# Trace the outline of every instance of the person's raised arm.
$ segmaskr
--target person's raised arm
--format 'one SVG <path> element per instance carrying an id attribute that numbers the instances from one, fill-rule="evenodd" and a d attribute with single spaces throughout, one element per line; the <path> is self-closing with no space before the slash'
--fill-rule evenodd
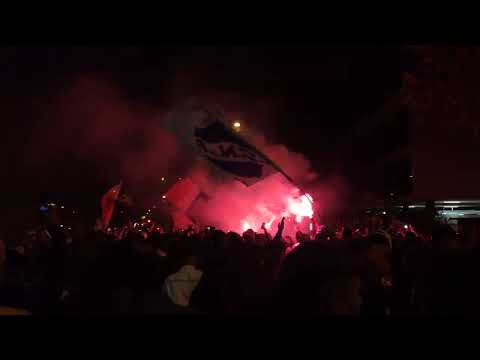
<path id="1" fill-rule="evenodd" d="M 272 238 L 270 234 L 269 234 L 265 223 L 262 223 L 261 229 L 265 232 L 264 233 L 268 240 L 272 240 Z"/>
<path id="2" fill-rule="evenodd" d="M 278 226 L 278 229 L 276 234 L 274 238 L 273 237 L 273 241 L 282 241 L 282 236 L 285 224 L 285 217 L 282 217 L 282 219 Z"/>

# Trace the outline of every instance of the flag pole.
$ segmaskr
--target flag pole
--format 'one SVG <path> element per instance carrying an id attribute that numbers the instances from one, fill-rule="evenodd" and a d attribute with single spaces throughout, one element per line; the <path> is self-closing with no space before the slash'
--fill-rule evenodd
<path id="1" fill-rule="evenodd" d="M 300 190 L 301 194 L 305 196 L 312 205 L 313 207 L 313 202 L 304 190 L 300 186 L 296 184 L 294 180 L 287 174 L 274 162 L 261 151 L 253 145 L 246 141 L 239 135 L 231 130 L 230 127 L 226 126 L 225 122 L 224 120 L 223 124 L 229 133 L 234 137 L 236 137 L 246 144 L 251 147 L 263 157 L 272 167 L 279 172 L 294 186 L 299 190 Z M 201 106 L 197 106 L 193 108 L 206 112 L 209 117 L 216 118 L 215 113 Z M 218 118 L 226 120 L 226 118 L 222 112 L 217 112 Z"/>
<path id="2" fill-rule="evenodd" d="M 272 160 L 268 157 L 261 151 L 253 145 L 248 142 L 245 141 L 241 136 L 237 134 L 232 131 L 227 127 L 228 131 L 233 135 L 243 140 L 247 143 L 257 152 L 265 159 L 269 162 L 272 167 L 273 167 L 279 172 L 293 185 L 300 190 L 301 194 L 305 196 L 311 204 L 313 207 L 313 201 L 311 200 L 309 195 L 304 191 L 302 187 L 301 187 L 279 166 Z"/>
<path id="3" fill-rule="evenodd" d="M 301 194 L 305 196 L 311 204 L 313 207 L 313 202 L 310 198 L 310 197 L 305 191 L 305 190 L 301 187 L 287 174 L 275 163 L 267 157 L 259 150 L 254 147 L 255 150 L 259 152 L 262 156 L 266 158 L 274 168 L 278 171 L 293 185 L 300 190 Z"/>

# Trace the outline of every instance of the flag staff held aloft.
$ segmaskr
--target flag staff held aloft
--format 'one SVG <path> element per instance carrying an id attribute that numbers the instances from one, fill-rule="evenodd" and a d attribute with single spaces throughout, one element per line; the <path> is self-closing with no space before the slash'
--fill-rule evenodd
<path id="1" fill-rule="evenodd" d="M 279 166 L 256 147 L 245 140 L 238 133 L 227 127 L 224 115 L 220 113 L 216 114 L 202 107 L 197 107 L 192 111 L 199 111 L 201 117 L 194 119 L 194 136 L 197 147 L 205 158 L 216 166 L 226 172 L 232 175 L 247 186 L 252 185 L 261 180 L 274 173 L 279 172 L 303 194 L 313 206 L 312 198 Z M 237 130 L 241 126 L 239 122 L 233 122 L 233 128 Z"/>

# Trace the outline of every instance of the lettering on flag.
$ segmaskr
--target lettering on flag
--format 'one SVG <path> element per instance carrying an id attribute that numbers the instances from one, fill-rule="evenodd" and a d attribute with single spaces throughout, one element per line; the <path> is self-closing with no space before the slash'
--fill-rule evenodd
<path id="1" fill-rule="evenodd" d="M 222 170 L 231 174 L 238 180 L 249 186 L 278 171 L 270 160 L 242 138 L 230 130 L 219 118 L 209 112 L 205 111 L 197 123 L 194 130 L 195 141 L 198 149 L 209 161 Z"/>

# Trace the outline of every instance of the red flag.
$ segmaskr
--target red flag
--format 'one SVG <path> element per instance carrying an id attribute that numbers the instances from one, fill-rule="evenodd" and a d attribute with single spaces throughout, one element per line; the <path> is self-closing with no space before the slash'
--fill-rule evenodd
<path id="1" fill-rule="evenodd" d="M 192 203 L 200 193 L 198 186 L 192 182 L 189 178 L 185 178 L 187 179 L 180 180 L 173 185 L 166 194 L 166 200 L 171 204 L 178 210 L 184 211 L 188 209 Z"/>
<path id="2" fill-rule="evenodd" d="M 109 225 L 115 208 L 115 204 L 119 196 L 121 189 L 122 183 L 121 183 L 114 186 L 108 191 L 104 194 L 101 201 L 102 213 L 102 221 L 105 228 Z"/>
<path id="3" fill-rule="evenodd" d="M 173 223 L 176 230 L 184 230 L 193 225 L 195 223 L 182 211 L 173 211 L 172 216 Z"/>

